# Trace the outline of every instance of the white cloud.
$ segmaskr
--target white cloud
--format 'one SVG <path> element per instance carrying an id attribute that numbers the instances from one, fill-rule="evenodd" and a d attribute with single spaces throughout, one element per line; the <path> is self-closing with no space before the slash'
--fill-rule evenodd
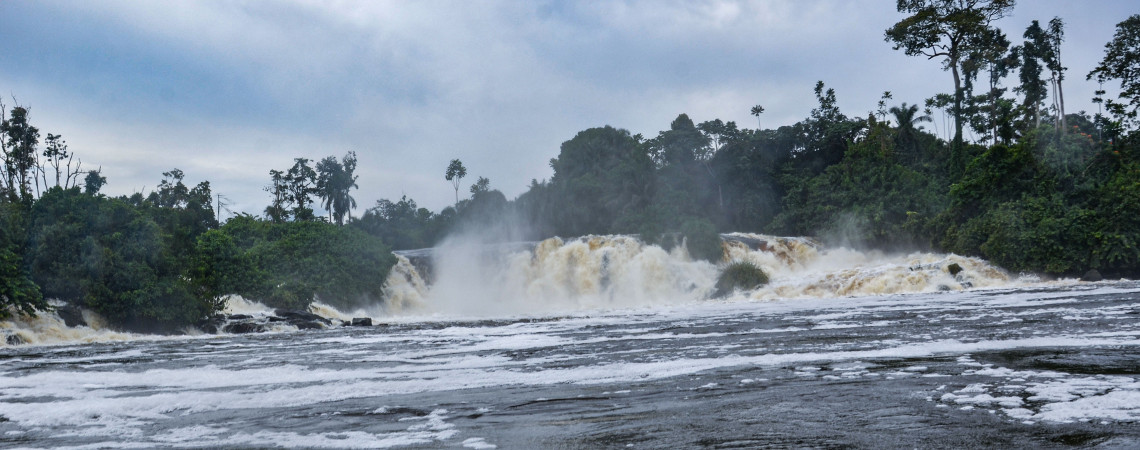
<path id="1" fill-rule="evenodd" d="M 0 67 L 0 89 L 10 89 L 34 107 L 42 129 L 62 133 L 85 160 L 106 167 L 112 192 L 125 193 L 156 184 L 162 171 L 179 166 L 192 179 L 208 179 L 244 211 L 259 213 L 269 198 L 261 189 L 271 168 L 286 168 L 294 157 L 318 158 L 356 150 L 360 158 L 360 191 L 355 195 L 361 207 L 406 194 L 435 211 L 455 201 L 442 172 L 452 157 L 466 162 L 471 178 L 487 176 L 510 197 L 520 194 L 532 178 L 550 177 L 547 161 L 557 155 L 559 144 L 585 128 L 610 124 L 652 137 L 682 111 L 698 121 L 720 118 L 755 127 L 749 108 L 758 102 L 768 109 L 761 119 L 767 128 L 803 119 L 814 105 L 811 89 L 817 79 L 836 89 L 844 113 L 865 116 L 885 90 L 892 90 L 896 103 L 914 103 L 950 87 L 950 79 L 935 62 L 906 57 L 882 40 L 883 30 L 902 17 L 888 1 L 705 1 L 533 2 L 336 2 L 314 1 L 272 2 L 62 2 L 45 15 L 72 19 L 73 27 L 46 31 L 108 41 L 106 64 L 136 62 L 133 66 L 90 67 L 64 57 L 44 62 L 41 71 L 57 70 L 94 85 L 95 89 L 36 75 L 13 66 Z M 1019 5 L 1017 15 L 1003 22 L 1010 37 L 1016 37 L 1032 17 L 1047 20 L 1057 13 L 1069 20 L 1067 92 L 1075 99 L 1092 94 L 1082 77 L 1097 59 L 1115 24 L 1131 12 L 1126 1 L 1075 4 L 1058 0 Z M 29 36 L 30 51 L 51 53 L 52 48 L 35 48 L 36 42 L 78 46 L 74 39 L 38 40 Z"/>

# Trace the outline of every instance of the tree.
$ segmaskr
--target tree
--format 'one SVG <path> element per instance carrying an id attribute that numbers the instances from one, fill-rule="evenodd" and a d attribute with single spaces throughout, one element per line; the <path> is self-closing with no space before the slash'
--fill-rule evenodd
<path id="1" fill-rule="evenodd" d="M 1063 90 L 1064 71 L 1068 69 L 1061 65 L 1061 45 L 1064 39 L 1063 32 L 1064 23 L 1060 17 L 1054 17 L 1049 23 L 1049 27 L 1043 32 L 1044 44 L 1047 50 L 1044 54 L 1044 60 L 1052 75 L 1050 81 L 1053 87 L 1055 104 L 1062 132 L 1066 130 L 1066 125 Z"/>
<path id="2" fill-rule="evenodd" d="M 760 105 L 756 105 L 751 108 L 750 112 L 753 116 L 757 117 L 758 122 L 758 126 L 757 130 L 760 130 L 760 122 L 759 118 L 761 114 L 765 111 L 764 107 Z"/>
<path id="3" fill-rule="evenodd" d="M 595 233 L 637 232 L 638 222 L 635 218 L 645 210 L 654 194 L 654 163 L 637 139 L 626 130 L 606 126 L 581 131 L 573 138 L 561 144 L 559 156 L 550 161 L 554 174 L 550 182 L 551 200 L 555 205 L 548 220 L 557 235 L 572 236 Z"/>
<path id="4" fill-rule="evenodd" d="M 107 182 L 107 178 L 101 175 L 101 169 L 97 170 L 88 171 L 84 181 L 84 192 L 85 194 L 94 196 L 98 194 L 101 189 Z"/>
<path id="5" fill-rule="evenodd" d="M 72 169 L 72 163 L 74 158 L 74 154 L 69 152 L 67 144 L 60 135 L 48 133 L 45 139 L 45 148 L 42 154 L 46 159 L 45 164 L 45 170 L 41 171 L 45 187 L 46 188 L 48 184 L 46 165 L 51 165 L 55 174 L 55 186 L 59 186 L 65 189 L 69 188 L 77 182 L 79 173 L 81 173 L 82 161 L 79 161 L 74 169 Z"/>
<path id="6" fill-rule="evenodd" d="M 356 201 L 350 194 L 351 189 L 358 187 L 356 183 L 357 177 L 354 173 L 357 162 L 355 152 L 349 152 L 339 161 L 333 156 L 326 157 L 317 163 L 317 191 L 323 202 L 323 206 L 329 214 L 330 221 L 334 221 L 339 225 L 343 225 L 345 216 L 350 214 L 350 210 L 356 207 Z"/>
<path id="7" fill-rule="evenodd" d="M 917 149 L 917 141 L 915 136 L 917 124 L 923 122 L 929 122 L 933 119 L 928 115 L 917 116 L 919 108 L 918 105 L 908 105 L 904 102 L 902 105 L 890 108 L 889 111 L 894 117 L 898 125 L 898 129 L 896 151 L 907 156 L 906 160 L 913 160 Z"/>
<path id="8" fill-rule="evenodd" d="M 1023 36 L 1026 40 L 1022 45 L 1014 49 L 1014 55 L 1018 56 L 1020 63 L 1019 78 L 1021 85 L 1015 89 L 1023 94 L 1023 106 L 1027 115 L 1027 119 L 1032 118 L 1034 128 L 1040 125 L 1041 118 L 1040 113 L 1041 107 L 1047 94 L 1045 81 L 1041 77 L 1043 70 L 1041 63 L 1046 57 L 1048 50 L 1044 31 L 1035 19 L 1026 30 Z"/>
<path id="9" fill-rule="evenodd" d="M 1015 5 L 1015 0 L 897 0 L 897 11 L 911 15 L 885 31 L 885 40 L 893 43 L 896 50 L 902 49 L 909 56 L 925 56 L 929 59 L 943 58 L 943 70 L 951 70 L 954 83 L 954 101 L 952 111 L 955 118 L 954 144 L 952 148 L 952 176 L 960 176 L 965 160 L 962 147 L 963 105 L 964 96 L 960 65 L 965 57 L 979 41 L 975 38 L 991 31 L 991 22 L 1002 17 Z"/>
<path id="10" fill-rule="evenodd" d="M 456 206 L 459 202 L 458 197 L 458 192 L 462 178 L 466 176 L 467 172 L 461 161 L 458 159 L 453 159 L 450 163 L 445 174 L 445 179 L 453 184 L 456 194 Z"/>
<path id="11" fill-rule="evenodd" d="M 0 123 L 0 133 L 4 134 L 6 139 L 3 158 L 6 172 L 10 199 L 31 199 L 30 181 L 36 178 L 32 170 L 37 167 L 36 160 L 36 147 L 39 142 L 39 130 L 28 122 L 29 111 L 26 107 L 16 106 L 11 109 L 10 117 Z"/>
<path id="12" fill-rule="evenodd" d="M 271 203 L 265 210 L 266 215 L 273 223 L 281 223 L 289 220 L 289 211 L 286 207 L 289 201 L 287 187 L 285 179 L 285 173 L 279 170 L 270 170 L 271 184 L 263 189 L 273 195 L 273 199 Z"/>
<path id="13" fill-rule="evenodd" d="M 473 197 L 489 192 L 490 188 L 490 179 L 480 176 L 477 180 L 470 188 L 470 192 Z"/>
<path id="14" fill-rule="evenodd" d="M 309 206 L 312 202 L 311 196 L 318 193 L 316 188 L 317 174 L 309 164 L 310 160 L 306 158 L 294 158 L 295 163 L 286 173 L 284 179 L 287 188 L 288 196 L 293 206 L 292 214 L 294 221 L 311 221 L 315 219 L 312 208 Z"/>
<path id="15" fill-rule="evenodd" d="M 996 144 L 999 136 L 999 126 L 1008 119 L 1004 106 L 1008 100 L 1002 98 L 1005 91 L 1001 86 L 1001 80 L 1009 74 L 1010 70 L 1018 65 L 1017 56 L 1010 53 L 1010 41 L 1001 30 L 994 28 L 976 37 L 977 41 L 962 64 L 965 85 L 971 127 L 978 133 L 988 135 Z M 988 76 L 988 88 L 983 95 L 973 96 L 973 85 L 983 71 Z"/>
<path id="16" fill-rule="evenodd" d="M 1105 102 L 1105 107 L 1111 112 L 1121 118 L 1135 119 L 1140 108 L 1140 14 L 1136 14 L 1117 24 L 1117 29 L 1112 40 L 1105 47 L 1105 55 L 1099 65 L 1087 75 L 1087 79 L 1095 79 L 1101 83 L 1116 79 L 1120 80 L 1121 91 L 1118 98 L 1124 101 L 1119 102 L 1109 99 Z"/>

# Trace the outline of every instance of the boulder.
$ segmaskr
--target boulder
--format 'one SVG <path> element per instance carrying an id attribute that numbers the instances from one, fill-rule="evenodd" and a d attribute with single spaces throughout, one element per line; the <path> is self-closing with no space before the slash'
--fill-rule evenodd
<path id="1" fill-rule="evenodd" d="M 371 317 L 363 317 L 361 318 L 353 318 L 351 322 L 351 326 L 372 326 L 373 324 Z"/>
<path id="2" fill-rule="evenodd" d="M 223 331 L 227 333 L 236 334 L 261 333 L 266 331 L 266 328 L 261 324 L 249 322 L 236 322 L 234 323 L 229 323 L 223 327 Z"/>
<path id="3" fill-rule="evenodd" d="M 8 334 L 5 339 L 6 343 L 11 346 L 21 345 L 27 343 L 20 335 L 12 333 L 14 334 Z"/>
<path id="4" fill-rule="evenodd" d="M 273 314 L 286 320 L 286 321 L 296 325 L 297 322 L 318 322 L 329 326 L 332 322 L 328 319 L 313 313 L 305 311 L 296 310 L 276 309 Z"/>
<path id="5" fill-rule="evenodd" d="M 959 264 L 955 263 L 952 263 L 947 266 L 948 273 L 949 272 L 952 276 L 956 276 L 958 274 L 963 271 L 963 269 Z"/>
<path id="6" fill-rule="evenodd" d="M 69 305 L 62 306 L 56 309 L 56 313 L 64 322 L 67 327 L 87 326 L 87 324 L 80 309 L 76 306 L 68 304 Z"/>
<path id="7" fill-rule="evenodd" d="M 212 334 L 217 334 L 219 331 L 228 320 L 227 316 L 223 314 L 215 314 L 199 321 L 196 325 L 197 328 L 205 333 Z"/>
<path id="8" fill-rule="evenodd" d="M 1085 273 L 1080 279 L 1081 281 L 1090 282 L 1096 282 L 1104 280 L 1102 276 L 1097 269 L 1091 269 Z"/>

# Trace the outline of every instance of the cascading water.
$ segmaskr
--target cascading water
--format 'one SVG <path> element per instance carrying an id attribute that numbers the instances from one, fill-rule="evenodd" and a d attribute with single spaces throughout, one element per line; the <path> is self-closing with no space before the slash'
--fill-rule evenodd
<path id="1" fill-rule="evenodd" d="M 1036 278 L 1014 278 L 983 260 L 948 254 L 920 253 L 893 255 L 840 248 L 826 249 L 808 239 L 740 233 L 723 234 L 724 260 L 719 264 L 692 260 L 683 244 L 668 250 L 656 245 L 646 245 L 634 236 L 589 236 L 571 239 L 552 238 L 536 243 L 488 245 L 454 238 L 435 248 L 397 254 L 397 262 L 385 281 L 385 303 L 346 312 L 316 301 L 309 310 L 331 321 L 332 327 L 356 317 L 370 317 L 378 321 L 413 320 L 419 317 L 479 317 L 519 315 L 562 314 L 576 311 L 621 309 L 700 302 L 712 297 L 719 272 L 727 262 L 748 261 L 760 267 L 770 276 L 770 283 L 755 290 L 731 294 L 727 301 L 823 298 L 927 292 L 1008 286 L 1036 282 Z M 19 318 L 0 322 L 0 329 L 8 339 L 0 339 L 0 345 L 122 340 L 137 338 L 135 334 L 118 332 L 104 325 L 98 316 L 86 311 L 88 326 L 67 327 L 56 313 L 46 312 L 35 318 Z M 247 316 L 259 326 L 255 331 L 290 331 L 298 327 L 272 320 L 274 309 L 235 296 L 228 301 L 227 314 Z M 220 323 L 220 332 L 231 331 Z"/>
<path id="2" fill-rule="evenodd" d="M 980 259 L 949 254 L 915 253 L 904 255 L 887 255 L 880 252 L 865 252 L 842 248 L 825 250 L 803 238 L 784 238 L 741 233 L 727 234 L 724 244 L 727 261 L 749 261 L 761 267 L 770 275 L 771 283 L 746 295 L 755 299 L 833 298 L 837 297 L 894 294 L 997 287 L 1025 281 L 1037 281 L 1037 278 L 1013 279 L 1002 270 Z M 956 264 L 961 271 L 956 274 L 951 274 L 951 267 Z"/>
<path id="3" fill-rule="evenodd" d="M 634 236 L 589 236 L 567 240 L 551 238 L 530 246 L 492 246 L 453 241 L 433 249 L 430 264 L 435 282 L 429 286 L 415 271 L 415 265 L 409 263 L 394 271 L 387 282 L 399 298 L 387 312 L 399 315 L 439 314 L 465 316 L 476 315 L 557 313 L 578 310 L 622 308 L 701 301 L 711 297 L 721 266 L 691 259 L 682 244 L 668 251 L 656 245 L 646 245 Z M 723 234 L 724 264 L 743 260 L 760 266 L 771 278 L 771 283 L 752 291 L 735 293 L 731 298 L 761 300 L 840 297 L 910 293 L 997 287 L 1037 281 L 1034 277 L 1014 279 L 1000 269 L 980 259 L 948 254 L 920 253 L 893 255 L 840 248 L 826 249 L 808 239 L 740 233 Z"/>
<path id="4" fill-rule="evenodd" d="M 509 252 L 498 252 L 486 246 L 449 243 L 436 250 L 435 263 L 436 281 L 431 287 L 425 305 L 428 311 L 450 314 L 475 315 L 554 313 L 586 309 L 617 308 L 698 300 L 710 296 L 718 272 L 713 264 L 691 260 L 681 246 L 668 252 L 657 246 L 645 245 L 631 236 L 589 236 L 566 241 L 556 237 L 539 242 L 533 249 Z"/>

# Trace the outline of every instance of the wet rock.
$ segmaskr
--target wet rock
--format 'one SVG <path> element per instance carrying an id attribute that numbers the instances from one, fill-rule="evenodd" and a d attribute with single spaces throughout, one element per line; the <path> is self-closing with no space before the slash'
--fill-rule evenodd
<path id="1" fill-rule="evenodd" d="M 248 320 L 252 319 L 252 315 L 240 314 L 231 314 L 233 315 L 225 316 L 230 320 Z"/>
<path id="2" fill-rule="evenodd" d="M 261 333 L 266 331 L 265 325 L 249 322 L 236 322 L 234 323 L 229 323 L 223 327 L 223 331 L 227 333 L 236 334 Z"/>
<path id="3" fill-rule="evenodd" d="M 331 321 L 328 319 L 310 312 L 297 310 L 275 309 L 274 315 L 285 319 L 285 321 L 295 325 L 301 322 L 317 322 L 326 325 L 330 325 Z"/>
<path id="4" fill-rule="evenodd" d="M 12 333 L 14 334 L 8 334 L 5 339 L 6 343 L 11 346 L 22 345 L 26 343 L 26 342 L 20 335 Z"/>
<path id="5" fill-rule="evenodd" d="M 221 314 L 216 314 L 198 322 L 196 325 L 197 328 L 207 334 L 217 334 L 219 331 L 228 320 L 228 316 Z"/>
<path id="6" fill-rule="evenodd" d="M 64 322 L 67 327 L 87 326 L 87 324 L 80 309 L 76 306 L 68 304 L 68 305 L 63 306 L 56 309 L 56 313 Z"/>
<path id="7" fill-rule="evenodd" d="M 949 265 L 948 264 L 947 269 L 950 274 L 954 276 L 958 275 L 959 273 L 963 271 L 963 269 L 960 265 L 956 263 L 953 263 Z"/>
<path id="8" fill-rule="evenodd" d="M 351 322 L 351 326 L 373 326 L 372 319 L 369 317 L 364 317 L 362 318 L 353 318 Z"/>
<path id="9" fill-rule="evenodd" d="M 1087 272 L 1080 279 L 1081 281 L 1090 282 L 1095 282 L 1102 281 L 1103 278 L 1099 271 L 1095 269 L 1092 269 Z"/>
<path id="10" fill-rule="evenodd" d="M 327 327 L 322 322 L 310 321 L 290 321 L 289 323 L 301 330 L 314 329 L 321 330 L 319 329 L 324 329 Z"/>

